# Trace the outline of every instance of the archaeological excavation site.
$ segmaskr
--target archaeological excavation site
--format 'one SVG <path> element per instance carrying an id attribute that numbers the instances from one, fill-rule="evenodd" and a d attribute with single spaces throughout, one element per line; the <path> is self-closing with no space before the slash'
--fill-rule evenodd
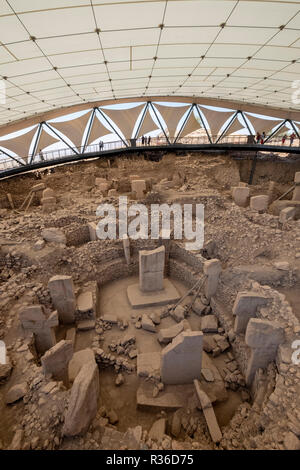
<path id="1" fill-rule="evenodd" d="M 0 336 L 6 347 L 7 362 L 0 366 L 0 449 L 95 449 L 118 450 L 299 449 L 300 421 L 299 396 L 300 365 L 292 361 L 293 343 L 300 338 L 300 167 L 297 161 L 257 161 L 252 186 L 246 183 L 252 162 L 225 155 L 168 151 L 157 161 L 146 160 L 142 155 L 109 159 L 105 158 L 57 167 L 53 173 L 44 172 L 39 180 L 31 173 L 2 180 L 0 184 L 1 220 L 1 299 Z M 97 208 L 101 202 L 115 208 L 119 221 L 119 196 L 126 196 L 129 203 L 142 204 L 149 209 L 157 204 L 204 205 L 204 243 L 202 249 L 187 249 L 186 239 L 175 240 L 176 227 L 172 218 L 169 238 L 162 229 L 157 238 L 132 239 L 128 237 L 100 240 L 97 236 Z M 26 202 L 31 194 L 31 205 L 25 210 Z"/>
<path id="2" fill-rule="evenodd" d="M 123 465 L 141 470 L 144 465 L 191 465 L 202 470 L 204 457 L 221 459 L 235 466 L 237 457 L 255 459 L 274 451 L 284 460 L 287 452 L 300 450 L 300 0 L 0 0 L 0 470 L 13 467 L 12 459 L 25 456 L 30 466 L 47 455 L 61 465 L 62 450 L 75 457 L 75 464 L 97 450 L 96 466 Z"/>

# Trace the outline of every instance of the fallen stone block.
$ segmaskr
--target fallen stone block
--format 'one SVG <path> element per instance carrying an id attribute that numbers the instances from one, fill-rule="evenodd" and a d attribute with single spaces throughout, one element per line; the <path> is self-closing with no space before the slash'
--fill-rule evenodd
<path id="1" fill-rule="evenodd" d="M 156 328 L 153 322 L 147 314 L 143 314 L 142 319 L 142 329 L 143 329 L 150 332 L 156 332 Z"/>
<path id="2" fill-rule="evenodd" d="M 292 220 L 295 218 L 296 214 L 296 208 L 294 207 L 289 207 L 282 209 L 279 216 L 279 222 L 283 224 L 287 222 L 288 220 Z"/>
<path id="3" fill-rule="evenodd" d="M 96 324 L 95 320 L 84 320 L 77 323 L 77 331 L 87 331 L 95 329 Z"/>
<path id="4" fill-rule="evenodd" d="M 47 228 L 49 229 L 44 229 L 41 234 L 43 239 L 48 242 L 64 244 L 68 243 L 67 242 L 65 234 L 59 229 L 55 228 Z"/>
<path id="5" fill-rule="evenodd" d="M 158 334 L 158 341 L 162 344 L 167 344 L 170 342 L 179 334 L 184 330 L 184 324 L 185 323 L 181 322 L 180 323 L 171 327 L 163 329 L 160 329 L 159 333 Z"/>
<path id="6" fill-rule="evenodd" d="M 87 222 L 88 232 L 89 230 L 90 241 L 96 241 L 98 240 L 97 231 L 97 224 L 94 222 L 89 222 L 88 224 Z"/>
<path id="7" fill-rule="evenodd" d="M 261 195 L 257 196 L 254 196 L 250 198 L 250 207 L 252 210 L 259 211 L 265 211 L 268 209 L 269 197 L 266 195 Z"/>
<path id="8" fill-rule="evenodd" d="M 240 187 L 234 187 L 232 190 L 232 194 L 235 204 L 236 204 L 241 207 L 247 207 L 249 202 L 250 192 L 250 191 L 249 187 L 242 187 L 238 186 Z"/>
<path id="9" fill-rule="evenodd" d="M 102 316 L 101 319 L 105 322 L 112 324 L 117 324 L 118 322 L 117 316 L 112 314 L 106 314 Z"/>
<path id="10" fill-rule="evenodd" d="M 214 333 L 218 331 L 218 323 L 217 318 L 213 315 L 208 315 L 201 318 L 201 330 L 205 333 Z"/>
<path id="11" fill-rule="evenodd" d="M 207 306 L 202 303 L 200 299 L 196 299 L 192 307 L 193 312 L 200 316 L 204 314 L 206 310 Z"/>
<path id="12" fill-rule="evenodd" d="M 185 308 L 180 305 L 175 308 L 175 309 L 170 311 L 170 314 L 173 319 L 178 323 L 179 323 L 184 320 L 185 316 Z"/>
<path id="13" fill-rule="evenodd" d="M 211 437 L 214 443 L 219 443 L 222 438 L 222 434 L 220 428 L 216 419 L 215 413 L 213 409 L 212 404 L 205 392 L 201 388 L 198 380 L 194 380 L 195 389 L 200 402 L 201 408 L 203 412 Z"/>
<path id="14" fill-rule="evenodd" d="M 158 442 L 161 441 L 166 431 L 166 419 L 162 418 L 156 421 L 155 421 L 151 428 L 149 432 L 149 438 Z"/>
<path id="15" fill-rule="evenodd" d="M 18 401 L 24 397 L 27 394 L 28 390 L 28 386 L 26 382 L 25 382 L 15 385 L 9 389 L 6 395 L 5 399 L 5 403 L 8 404 L 12 404 Z"/>

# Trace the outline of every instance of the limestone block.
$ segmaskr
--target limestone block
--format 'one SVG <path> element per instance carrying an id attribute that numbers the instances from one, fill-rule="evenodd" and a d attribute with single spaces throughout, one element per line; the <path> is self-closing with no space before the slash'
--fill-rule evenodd
<path id="1" fill-rule="evenodd" d="M 184 320 L 185 316 L 185 308 L 180 305 L 179 305 L 174 309 L 176 310 L 171 310 L 170 314 L 174 320 L 178 323 L 179 323 Z"/>
<path id="2" fill-rule="evenodd" d="M 279 325 L 274 322 L 252 318 L 251 318 L 248 324 L 245 337 L 246 344 L 251 347 L 251 353 L 248 361 L 246 373 L 246 382 L 248 386 L 252 385 L 257 369 L 265 369 L 269 363 L 275 360 L 279 344 L 283 343 L 285 338 L 284 329 Z"/>
<path id="3" fill-rule="evenodd" d="M 143 314 L 142 319 L 142 328 L 147 331 L 156 333 L 156 328 L 154 323 L 153 322 L 147 314 Z"/>
<path id="4" fill-rule="evenodd" d="M 72 358 L 69 363 L 68 367 L 68 371 L 69 377 L 70 382 L 73 382 L 83 366 L 90 361 L 95 362 L 95 356 L 93 350 L 89 348 L 82 350 L 75 352 Z"/>
<path id="5" fill-rule="evenodd" d="M 296 208 L 294 207 L 288 207 L 286 208 L 281 210 L 279 217 L 279 222 L 283 223 L 283 224 L 289 220 L 293 220 L 296 214 Z"/>
<path id="6" fill-rule="evenodd" d="M 22 382 L 24 383 L 17 384 L 10 388 L 7 393 L 5 399 L 5 403 L 7 404 L 11 404 L 16 402 L 23 398 L 26 394 L 28 390 L 28 386 L 26 382 Z"/>
<path id="7" fill-rule="evenodd" d="M 146 190 L 146 184 L 145 180 L 132 180 L 131 182 L 132 192 L 136 197 L 137 199 L 141 199 L 144 197 L 144 193 Z"/>
<path id="8" fill-rule="evenodd" d="M 192 383 L 194 379 L 201 377 L 202 350 L 203 348 L 203 333 L 199 331 L 186 331 L 181 333 L 167 346 L 163 350 L 161 356 L 161 372 L 162 382 L 166 384 L 179 384 Z"/>
<path id="9" fill-rule="evenodd" d="M 167 344 L 170 342 L 178 335 L 184 330 L 184 324 L 185 323 L 181 322 L 180 323 L 168 328 L 162 329 L 161 328 L 158 334 L 158 341 L 162 344 Z"/>
<path id="10" fill-rule="evenodd" d="M 292 200 L 295 201 L 300 201 L 300 184 L 298 184 L 295 188 L 293 192 L 293 195 Z"/>
<path id="11" fill-rule="evenodd" d="M 47 228 L 49 229 L 44 229 L 41 234 L 43 239 L 48 242 L 66 244 L 67 242 L 66 237 L 64 233 L 59 229 L 55 228 Z"/>
<path id="12" fill-rule="evenodd" d="M 89 222 L 87 225 L 89 232 L 90 237 L 90 241 L 97 241 L 98 239 L 96 229 L 97 231 L 97 224 L 94 222 Z"/>
<path id="13" fill-rule="evenodd" d="M 149 353 L 139 353 L 137 356 L 137 375 L 140 377 L 147 377 L 151 375 L 154 376 L 154 375 L 159 376 L 160 374 L 161 360 L 161 356 L 160 352 L 153 352 Z"/>
<path id="14" fill-rule="evenodd" d="M 216 443 L 220 442 L 222 438 L 222 434 L 220 428 L 216 419 L 215 413 L 210 400 L 206 393 L 201 389 L 198 381 L 194 379 L 194 383 L 196 390 L 196 392 L 200 402 L 203 412 L 212 440 Z"/>
<path id="15" fill-rule="evenodd" d="M 251 318 L 256 316 L 256 312 L 258 307 L 266 305 L 269 299 L 254 292 L 239 292 L 235 300 L 233 308 L 233 316 L 236 316 L 234 328 L 235 333 L 240 334 L 245 333 L 248 323 Z"/>
<path id="16" fill-rule="evenodd" d="M 47 351 L 41 359 L 42 368 L 45 375 L 51 374 L 56 380 L 62 380 L 66 383 L 68 383 L 68 365 L 73 356 L 73 345 L 71 341 L 62 340 L 53 347 Z"/>
<path id="17" fill-rule="evenodd" d="M 208 315 L 201 318 L 201 330 L 205 333 L 214 333 L 218 331 L 218 323 L 217 318 L 213 315 Z"/>
<path id="18" fill-rule="evenodd" d="M 70 276 L 57 275 L 52 277 L 49 281 L 48 286 L 53 304 L 56 310 L 58 311 L 59 319 L 63 324 L 73 323 L 75 319 L 76 302 L 72 277 Z"/>
<path id="19" fill-rule="evenodd" d="M 72 387 L 69 405 L 65 415 L 65 420 L 62 433 L 66 436 L 73 436 L 86 433 L 90 425 L 97 413 L 99 390 L 99 372 L 98 367 L 95 362 L 90 361 L 83 366 L 76 377 Z"/>
<path id="20" fill-rule="evenodd" d="M 77 312 L 82 316 L 89 314 L 90 318 L 95 318 L 96 308 L 95 304 L 95 300 L 93 296 L 93 292 L 91 291 L 85 291 L 80 294 L 77 299 Z"/>
<path id="21" fill-rule="evenodd" d="M 42 199 L 47 198 L 52 198 L 56 199 L 55 196 L 55 191 L 50 188 L 46 188 L 43 192 L 42 195 Z"/>
<path id="22" fill-rule="evenodd" d="M 55 345 L 56 341 L 54 332 L 52 328 L 58 325 L 58 318 L 56 310 L 47 318 L 43 306 L 39 305 L 33 305 L 31 306 L 27 306 L 23 308 L 19 311 L 19 318 L 22 326 L 25 331 L 28 331 L 34 334 L 35 344 L 37 352 L 42 354 Z"/>
<path id="23" fill-rule="evenodd" d="M 296 185 L 300 185 L 300 172 L 296 172 L 295 174 L 294 181 Z"/>
<path id="24" fill-rule="evenodd" d="M 268 207 L 269 197 L 266 195 L 261 195 L 257 196 L 254 196 L 250 198 L 250 207 L 252 210 L 261 211 L 266 211 Z"/>
<path id="25" fill-rule="evenodd" d="M 247 207 L 249 202 L 250 193 L 250 189 L 247 187 L 234 187 L 232 193 L 232 194 L 234 201 L 238 206 L 243 207 Z"/>
<path id="26" fill-rule="evenodd" d="M 128 236 L 128 235 L 125 234 L 123 237 L 123 245 L 124 253 L 126 261 L 126 262 L 129 266 L 131 260 L 130 255 L 130 240 Z"/>
<path id="27" fill-rule="evenodd" d="M 148 251 L 139 251 L 139 279 L 140 287 L 141 291 L 146 292 L 151 292 L 161 290 L 163 289 L 163 282 L 165 259 L 165 248 L 166 247 L 162 246 L 154 250 Z"/>
<path id="28" fill-rule="evenodd" d="M 166 419 L 162 418 L 156 421 L 155 421 L 151 428 L 149 432 L 149 438 L 158 442 L 161 441 L 166 431 Z"/>
<path id="29" fill-rule="evenodd" d="M 221 262 L 217 259 L 214 259 L 206 261 L 203 264 L 203 271 L 204 273 L 207 277 L 205 284 L 205 294 L 207 299 L 211 299 L 215 294 L 217 290 L 219 280 L 219 276 L 221 272 L 222 268 Z"/>
<path id="30" fill-rule="evenodd" d="M 247 327 L 245 339 L 246 344 L 252 348 L 261 348 L 266 349 L 274 347 L 277 349 L 279 345 L 284 339 L 284 329 L 280 325 L 275 322 L 260 319 L 252 318 L 249 322 Z"/>

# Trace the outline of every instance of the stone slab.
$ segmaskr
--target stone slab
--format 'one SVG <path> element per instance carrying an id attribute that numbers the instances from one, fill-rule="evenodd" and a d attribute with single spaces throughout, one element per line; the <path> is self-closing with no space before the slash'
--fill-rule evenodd
<path id="1" fill-rule="evenodd" d="M 155 292 L 142 292 L 140 289 L 139 284 L 135 284 L 128 286 L 127 290 L 127 294 L 128 298 L 130 304 L 133 309 L 137 309 L 146 307 L 161 306 L 169 304 L 174 303 L 180 299 L 180 295 L 176 288 L 169 279 L 164 279 L 163 284 L 163 289 L 159 291 Z"/>
<path id="2" fill-rule="evenodd" d="M 186 407 L 188 402 L 189 406 L 194 402 L 196 407 L 196 400 L 194 388 L 194 384 L 178 385 L 169 385 L 165 386 L 164 390 L 160 392 L 158 396 L 154 398 L 153 395 L 153 384 L 148 382 L 143 381 L 139 387 L 137 391 L 137 404 L 138 408 L 146 409 L 153 408 L 170 410 L 174 410 Z"/>

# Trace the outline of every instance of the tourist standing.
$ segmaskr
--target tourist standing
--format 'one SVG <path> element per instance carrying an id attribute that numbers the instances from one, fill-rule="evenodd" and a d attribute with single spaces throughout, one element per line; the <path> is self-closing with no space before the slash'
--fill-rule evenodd
<path id="1" fill-rule="evenodd" d="M 294 139 L 296 138 L 296 134 L 293 132 L 290 136 L 290 146 L 294 145 L 293 144 Z"/>
<path id="2" fill-rule="evenodd" d="M 285 133 L 282 138 L 282 145 L 284 145 L 287 137 Z"/>

